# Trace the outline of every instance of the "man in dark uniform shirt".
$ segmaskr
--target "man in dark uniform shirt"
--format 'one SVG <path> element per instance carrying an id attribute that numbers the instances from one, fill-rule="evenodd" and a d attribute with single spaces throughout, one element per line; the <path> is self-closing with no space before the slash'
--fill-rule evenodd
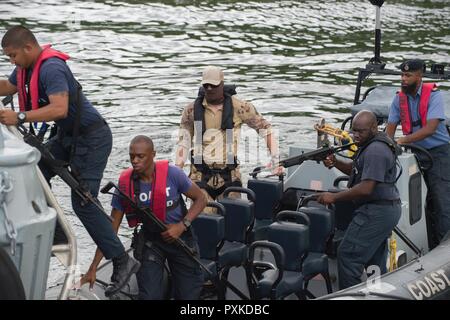
<path id="1" fill-rule="evenodd" d="M 338 263 L 339 288 L 343 289 L 358 284 L 365 267 L 372 265 L 378 265 L 381 274 L 386 272 L 387 250 L 387 239 L 398 222 L 401 214 L 401 206 L 399 193 L 395 185 L 397 172 L 396 167 L 396 158 L 393 141 L 384 134 L 378 132 L 376 116 L 370 111 L 362 110 L 353 118 L 352 129 L 354 139 L 359 148 L 352 163 L 341 161 L 332 156 L 328 157 L 323 163 L 328 167 L 334 166 L 350 177 L 348 190 L 335 193 L 324 192 L 318 195 L 318 203 L 329 204 L 339 201 L 354 201 L 356 209 L 351 222 L 338 249 L 337 255 Z"/>

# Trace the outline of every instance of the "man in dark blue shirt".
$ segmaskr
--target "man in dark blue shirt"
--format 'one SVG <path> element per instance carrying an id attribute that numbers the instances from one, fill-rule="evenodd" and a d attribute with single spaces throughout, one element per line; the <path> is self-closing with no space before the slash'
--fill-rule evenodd
<path id="1" fill-rule="evenodd" d="M 395 96 L 389 111 L 388 124 L 386 128 L 386 133 L 393 138 L 398 124 L 401 123 L 404 135 L 396 140 L 400 144 L 415 144 L 428 150 L 433 159 L 433 166 L 424 173 L 424 178 L 428 189 L 427 200 L 427 227 L 429 234 L 430 249 L 434 248 L 450 229 L 450 137 L 445 125 L 444 100 L 441 93 L 433 84 L 423 83 L 422 78 L 425 65 L 423 61 L 418 59 L 404 61 L 400 66 L 402 72 L 401 81 L 401 92 Z M 406 98 L 401 101 L 401 94 Z M 432 88 L 427 91 L 427 86 Z"/>
<path id="2" fill-rule="evenodd" d="M 126 216 L 130 226 L 135 227 L 141 225 L 141 231 L 144 239 L 142 245 L 143 249 L 141 253 L 136 254 L 138 245 L 134 247 L 136 257 L 140 259 L 142 265 L 137 274 L 137 279 L 139 290 L 139 299 L 145 300 L 164 299 L 163 279 L 164 267 L 167 259 L 173 280 L 173 293 L 175 299 L 192 300 L 199 299 L 203 283 L 202 271 L 197 263 L 187 256 L 181 247 L 173 243 L 177 238 L 181 238 L 188 246 L 198 252 L 197 243 L 190 225 L 204 208 L 206 204 L 206 198 L 199 187 L 189 179 L 183 171 L 175 166 L 169 165 L 163 161 L 154 162 L 155 152 L 152 140 L 146 136 L 141 135 L 131 139 L 129 151 L 132 167 L 123 172 L 119 180 L 119 188 L 133 184 L 135 187 L 132 193 L 131 189 L 123 191 L 131 198 L 138 202 L 140 206 L 151 209 L 157 215 L 157 202 L 164 207 L 165 214 L 161 219 L 167 227 L 166 231 L 155 230 L 153 223 L 130 208 L 127 200 L 120 198 L 117 191 L 112 200 L 113 227 L 117 231 L 124 216 Z M 88 282 L 92 288 L 96 278 L 97 267 L 102 257 L 101 252 L 97 251 L 93 261 L 88 271 L 81 280 L 81 285 Z M 189 210 L 185 208 L 181 198 L 181 193 L 193 200 Z M 165 195 L 161 198 L 157 198 L 158 190 Z M 135 239 L 135 243 L 140 240 Z"/>
<path id="3" fill-rule="evenodd" d="M 356 209 L 351 222 L 338 249 L 337 256 L 338 262 L 339 288 L 343 289 L 359 283 L 364 267 L 375 265 L 379 267 L 381 273 L 386 273 L 387 245 L 387 239 L 398 222 L 401 214 L 401 206 L 399 193 L 395 185 L 396 179 L 396 156 L 393 150 L 394 142 L 383 133 L 378 133 L 377 121 L 375 115 L 371 111 L 361 110 L 354 118 L 352 124 L 352 131 L 354 135 L 354 139 L 359 148 L 353 162 L 345 162 L 337 159 L 333 156 L 329 156 L 323 163 L 328 167 L 335 167 L 350 177 L 348 190 L 335 193 L 326 192 L 318 194 L 318 203 L 329 204 L 339 201 L 354 201 Z"/>
<path id="4" fill-rule="evenodd" d="M 112 133 L 105 120 L 86 98 L 79 88 L 78 84 L 66 63 L 68 56 L 47 46 L 41 47 L 31 31 L 21 26 L 15 26 L 8 30 L 2 40 L 2 49 L 16 67 L 8 80 L 0 80 L 0 95 L 10 95 L 18 92 L 20 112 L 7 109 L 0 110 L 0 123 L 7 125 L 15 125 L 27 122 L 41 122 L 56 121 L 59 133 L 48 142 L 48 148 L 55 158 L 69 162 L 72 169 L 77 171 L 80 179 L 95 198 L 98 194 L 100 184 L 112 146 Z M 79 196 L 72 190 L 72 207 L 90 235 L 107 259 L 113 259 L 113 283 L 105 290 L 107 295 L 117 292 L 139 268 L 139 262 L 129 257 L 106 216 L 92 203 L 84 204 Z M 52 169 L 40 163 L 40 167 L 48 182 L 55 174 Z"/>

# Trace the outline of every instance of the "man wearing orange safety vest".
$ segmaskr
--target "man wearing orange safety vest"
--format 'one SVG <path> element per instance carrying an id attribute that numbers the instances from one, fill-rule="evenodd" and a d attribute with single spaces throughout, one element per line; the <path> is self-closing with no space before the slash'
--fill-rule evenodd
<path id="1" fill-rule="evenodd" d="M 152 140 L 148 136 L 138 135 L 130 141 L 129 153 L 132 166 L 121 173 L 119 180 L 119 189 L 141 206 L 150 208 L 158 219 L 167 225 L 167 230 L 161 233 L 149 218 L 134 210 L 128 201 L 119 197 L 117 191 L 112 201 L 113 228 L 117 232 L 122 220 L 125 214 L 130 227 L 141 226 L 140 232 L 136 229 L 133 248 L 135 257 L 141 262 L 141 267 L 137 274 L 140 300 L 159 300 L 170 297 L 164 297 L 164 266 L 167 260 L 171 272 L 173 287 L 173 299 L 194 300 L 199 299 L 203 283 L 203 274 L 198 264 L 190 258 L 182 248 L 173 243 L 179 237 L 198 254 L 197 242 L 193 231 L 190 227 L 191 223 L 206 206 L 206 198 L 198 186 L 190 180 L 180 168 L 168 164 L 167 160 L 154 161 L 155 153 Z M 103 256 L 98 249 L 87 274 L 81 279 L 81 285 L 89 282 L 92 288 L 95 281 L 97 267 Z M 185 206 L 181 193 L 194 200 L 188 211 Z"/>
<path id="2" fill-rule="evenodd" d="M 401 81 L 401 90 L 395 97 L 390 108 L 386 132 L 390 137 L 394 137 L 397 125 L 401 122 L 403 136 L 397 139 L 398 144 L 415 144 L 427 150 L 433 158 L 433 166 L 425 172 L 424 178 L 428 189 L 427 202 L 427 222 L 430 248 L 434 248 L 450 229 L 450 140 L 449 133 L 445 125 L 444 101 L 442 95 L 434 83 L 422 83 L 422 77 L 425 70 L 425 65 L 423 61 L 418 59 L 404 61 L 400 66 L 402 72 Z"/>
<path id="3" fill-rule="evenodd" d="M 50 47 L 50 45 L 40 46 L 33 33 L 23 26 L 14 26 L 5 33 L 1 43 L 3 51 L 15 68 L 7 80 L 0 80 L 0 96 L 18 93 L 20 111 L 0 108 L 0 123 L 7 125 L 21 125 L 27 122 L 33 123 L 55 121 L 58 133 L 45 144 L 49 151 L 57 160 L 68 162 L 72 170 L 77 171 L 78 178 L 94 197 L 97 196 L 105 167 L 112 148 L 112 133 L 105 120 L 83 93 L 79 84 L 66 63 L 69 56 Z M 104 293 L 111 296 L 122 288 L 139 268 L 139 262 L 128 256 L 120 240 L 114 232 L 110 222 L 101 210 L 91 202 L 86 203 L 72 190 L 71 197 L 73 209 L 94 241 L 99 247 L 107 259 L 112 259 L 114 280 Z M 54 170 L 40 161 L 39 166 L 48 183 L 55 175 Z"/>

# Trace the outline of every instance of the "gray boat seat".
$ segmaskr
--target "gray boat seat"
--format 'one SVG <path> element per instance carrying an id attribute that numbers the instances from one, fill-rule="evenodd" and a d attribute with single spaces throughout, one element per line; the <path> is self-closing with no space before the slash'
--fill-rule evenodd
<path id="1" fill-rule="evenodd" d="M 252 243 L 249 248 L 248 255 L 248 259 L 246 267 L 246 274 L 248 279 L 250 297 L 252 300 L 265 298 L 276 299 L 276 289 L 283 276 L 284 270 L 284 262 L 285 260 L 284 251 L 280 245 L 266 240 L 260 240 Z M 269 249 L 275 261 L 275 265 L 267 261 L 261 261 L 255 260 L 255 255 L 256 249 Z"/>
<path id="2" fill-rule="evenodd" d="M 250 242 L 254 241 L 267 239 L 267 228 L 273 221 L 274 213 L 276 213 L 280 203 L 281 198 L 283 197 L 283 181 L 279 179 L 261 178 L 248 179 L 248 188 L 254 192 L 256 196 L 255 203 L 255 221 L 251 236 Z"/>
<path id="3" fill-rule="evenodd" d="M 269 226 L 268 233 L 268 241 L 276 243 L 282 247 L 284 252 L 285 257 L 283 275 L 276 288 L 275 298 L 280 299 L 284 298 L 291 294 L 296 294 L 298 298 L 305 299 L 304 284 L 304 279 L 302 271 L 302 265 L 304 260 L 307 255 L 309 246 L 309 229 L 308 225 L 309 219 L 305 214 L 293 211 L 282 211 L 276 216 L 275 221 Z M 263 277 L 267 277 L 272 276 L 270 272 L 266 276 L 263 272 Z"/>
<path id="4" fill-rule="evenodd" d="M 351 112 L 353 116 L 361 110 L 365 109 L 374 112 L 376 116 L 380 119 L 387 120 L 389 113 L 389 109 L 394 98 L 397 92 L 401 88 L 398 86 L 388 86 L 380 85 L 368 89 L 364 95 L 365 97 L 361 103 L 350 107 Z M 444 102 L 444 110 L 446 117 L 446 125 L 450 127 L 450 91 L 445 90 L 441 90 Z"/>
<path id="5" fill-rule="evenodd" d="M 192 227 L 198 241 L 200 261 L 203 263 L 212 274 L 209 274 L 202 269 L 205 281 L 209 280 L 213 282 L 217 291 L 221 288 L 219 275 L 220 273 L 219 252 L 224 243 L 225 227 L 225 208 L 221 205 L 215 202 L 208 202 L 207 206 L 216 208 L 220 214 L 208 214 L 202 213 L 197 216 L 197 218 L 192 221 Z M 222 293 L 218 292 L 219 296 Z"/>
<path id="6" fill-rule="evenodd" d="M 280 201 L 280 211 L 287 210 L 289 210 L 296 211 L 304 197 L 317 193 L 319 191 L 310 189 L 298 188 L 290 187 L 284 191 L 282 198 Z M 313 202 L 320 206 L 317 202 L 313 201 L 311 201 L 310 200 L 311 206 Z"/>
<path id="7" fill-rule="evenodd" d="M 247 246 L 250 232 L 252 230 L 254 222 L 254 210 L 255 196 L 253 191 L 249 189 L 241 187 L 229 187 L 224 192 L 224 198 L 218 202 L 226 209 L 225 222 L 225 229 L 224 244 L 218 254 L 221 271 L 221 279 L 227 279 L 230 268 L 242 266 L 246 263 L 248 250 Z M 243 193 L 247 194 L 248 199 L 238 198 L 232 198 L 228 196 L 232 192 Z"/>
<path id="8" fill-rule="evenodd" d="M 335 228 L 335 216 L 334 211 L 324 207 L 302 207 L 298 210 L 307 215 L 310 220 L 310 243 L 308 255 L 303 264 L 303 272 L 305 279 L 305 288 L 307 288 L 309 281 L 319 274 L 324 278 L 328 293 L 332 293 L 332 290 L 329 273 L 327 252 L 328 244 L 331 240 L 333 236 Z M 310 292 L 307 293 L 312 296 Z"/>
<path id="9" fill-rule="evenodd" d="M 197 237 L 198 241 L 200 257 L 206 259 L 213 260 L 217 258 L 218 248 L 222 247 L 224 239 L 225 231 L 225 220 L 224 216 L 216 214 L 209 214 L 201 213 L 192 222 L 192 226 Z"/>
<path id="10" fill-rule="evenodd" d="M 219 253 L 219 265 L 222 267 L 227 267 L 238 266 L 242 265 L 246 258 L 247 254 L 247 244 L 236 241 L 231 242 L 229 241 L 225 241 L 224 244 Z"/>

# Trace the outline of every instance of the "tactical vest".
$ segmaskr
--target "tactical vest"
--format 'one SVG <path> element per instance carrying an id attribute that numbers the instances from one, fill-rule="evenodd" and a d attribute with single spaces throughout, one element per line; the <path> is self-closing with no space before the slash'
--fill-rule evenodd
<path id="1" fill-rule="evenodd" d="M 201 158 L 201 162 L 194 158 L 193 152 L 191 152 L 191 162 L 195 167 L 199 171 L 202 173 L 202 180 L 196 183 L 200 186 L 199 187 L 207 191 L 210 196 L 215 200 L 228 186 L 243 186 L 239 181 L 232 182 L 231 173 L 238 165 L 237 157 L 233 155 L 233 164 L 228 164 L 222 169 L 218 169 L 212 168 L 205 163 L 203 157 Z M 233 120 L 234 110 L 232 102 L 232 96 L 236 94 L 236 85 L 224 85 L 224 97 L 221 124 L 221 130 L 234 129 L 234 125 Z M 202 121 L 202 131 L 201 138 L 207 130 L 206 126 L 203 103 L 205 95 L 205 91 L 203 87 L 200 87 L 197 98 L 194 103 L 194 121 Z M 214 188 L 207 184 L 210 179 L 216 175 L 220 175 L 224 180 L 224 185 L 219 188 Z M 203 143 L 200 141 L 196 141 L 196 143 Z"/>
<path id="2" fill-rule="evenodd" d="M 400 116 L 403 134 L 406 135 L 411 134 L 414 126 L 424 127 L 427 122 L 427 114 L 429 101 L 431 93 L 437 87 L 435 83 L 423 83 L 422 88 L 419 105 L 419 120 L 415 122 L 412 121 L 411 113 L 409 109 L 408 98 L 406 94 L 402 92 L 403 91 L 398 92 L 400 108 Z"/>
<path id="3" fill-rule="evenodd" d="M 390 138 L 383 132 L 379 132 L 370 140 L 363 145 L 364 146 L 359 147 L 352 164 L 352 168 L 347 187 L 350 188 L 361 182 L 363 168 L 362 164 L 359 160 L 360 157 L 366 149 L 370 144 L 377 141 L 385 143 L 390 149 L 394 153 L 395 159 L 393 166 L 390 170 L 394 170 L 396 165 L 397 158 L 397 154 L 395 145 L 394 141 Z M 381 184 L 395 184 L 396 180 L 385 182 Z"/>

